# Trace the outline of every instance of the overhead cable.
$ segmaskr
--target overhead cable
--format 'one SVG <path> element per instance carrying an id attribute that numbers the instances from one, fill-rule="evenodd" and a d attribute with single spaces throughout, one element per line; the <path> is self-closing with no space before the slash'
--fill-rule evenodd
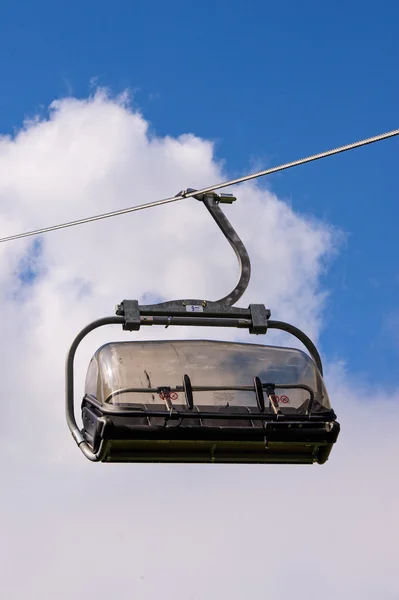
<path id="1" fill-rule="evenodd" d="M 399 128 L 386 133 L 378 135 L 359 141 L 316 154 L 275 167 L 259 171 L 254 173 L 197 190 L 188 192 L 182 192 L 176 196 L 127 208 L 72 221 L 0 238 L 0 243 L 8 242 L 53 231 L 97 221 L 138 211 L 179 201 L 183 199 L 192 197 L 195 195 L 203 194 L 223 188 L 241 183 L 307 163 L 373 143 L 399 135 Z"/>

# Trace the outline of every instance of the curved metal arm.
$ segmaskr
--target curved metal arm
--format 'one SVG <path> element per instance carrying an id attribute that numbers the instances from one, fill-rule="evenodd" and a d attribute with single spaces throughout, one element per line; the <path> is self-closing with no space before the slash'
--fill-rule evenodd
<path id="1" fill-rule="evenodd" d="M 214 192 L 209 192 L 211 193 L 194 195 L 195 199 L 202 201 L 235 252 L 240 266 L 240 277 L 238 283 L 231 293 L 216 302 L 229 306 L 232 306 L 242 297 L 248 286 L 251 274 L 251 266 L 248 253 L 242 241 L 229 221 L 221 209 L 218 205 L 219 202 L 224 200 L 230 203 L 235 200 L 235 197 L 226 194 L 220 196 Z M 196 190 L 190 188 L 182 192 L 178 195 L 184 195 L 184 193 L 191 193 Z"/>
<path id="2" fill-rule="evenodd" d="M 66 361 L 66 385 L 65 389 L 66 411 L 66 418 L 68 426 L 75 441 L 87 458 L 93 461 L 101 461 L 106 452 L 106 446 L 102 440 L 100 447 L 96 453 L 93 453 L 89 446 L 84 439 L 78 427 L 75 416 L 74 409 L 74 360 L 77 348 L 86 335 L 95 329 L 108 324 L 124 324 L 124 317 L 107 317 L 94 321 L 87 326 L 77 335 L 72 344 L 68 353 Z"/>
<path id="3" fill-rule="evenodd" d="M 316 347 L 310 339 L 306 334 L 296 327 L 292 325 L 285 322 L 273 320 L 268 320 L 268 328 L 273 329 L 277 329 L 288 332 L 295 337 L 300 340 L 309 352 L 321 374 L 323 377 L 323 368 L 321 358 L 319 353 Z"/>
<path id="4" fill-rule="evenodd" d="M 203 202 L 212 216 L 234 250 L 237 257 L 240 268 L 240 277 L 236 286 L 230 294 L 217 301 L 230 306 L 235 304 L 242 296 L 246 290 L 248 286 L 251 274 L 251 266 L 248 253 L 242 241 L 223 212 L 217 204 L 213 195 L 205 195 Z"/>

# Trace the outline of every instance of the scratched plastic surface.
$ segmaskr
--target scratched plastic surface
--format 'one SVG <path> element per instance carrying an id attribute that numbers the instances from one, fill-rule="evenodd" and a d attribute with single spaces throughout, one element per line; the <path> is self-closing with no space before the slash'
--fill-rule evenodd
<path id="1" fill-rule="evenodd" d="M 175 340 L 170 341 L 119 342 L 106 344 L 97 350 L 90 363 L 86 378 L 85 393 L 95 397 L 101 402 L 115 405 L 143 403 L 149 407 L 161 404 L 165 398 L 160 387 L 170 387 L 169 400 L 176 405 L 185 405 L 185 396 L 182 386 L 184 373 L 189 376 L 194 390 L 194 404 L 199 408 L 203 406 L 241 406 L 256 407 L 257 403 L 253 385 L 254 376 L 259 377 L 262 383 L 285 384 L 305 384 L 314 390 L 316 402 L 326 409 L 330 410 L 330 402 L 322 379 L 312 359 L 301 350 L 252 344 L 199 340 Z M 309 398 L 309 392 L 301 389 L 284 389 L 276 389 L 277 400 L 281 407 L 301 408 Z M 216 387 L 220 389 L 208 391 L 195 391 L 196 386 Z M 250 386 L 252 390 L 244 391 L 227 389 L 237 386 Z"/>

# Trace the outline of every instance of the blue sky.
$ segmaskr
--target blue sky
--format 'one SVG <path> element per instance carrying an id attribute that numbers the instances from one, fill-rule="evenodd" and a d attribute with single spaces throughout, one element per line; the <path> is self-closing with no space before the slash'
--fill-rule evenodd
<path id="1" fill-rule="evenodd" d="M 305 331 L 319 333 L 320 263 L 331 246 L 330 226 L 342 232 L 338 250 L 321 276 L 322 287 L 330 293 L 321 319 L 320 347 L 328 374 L 328 391 L 343 430 L 327 464 L 313 467 L 221 466 L 93 465 L 86 462 L 71 440 L 65 421 L 63 401 L 65 354 L 75 334 L 88 322 L 110 313 L 124 297 L 182 297 L 186 293 L 212 298 L 229 292 L 238 274 L 225 267 L 233 254 L 199 204 L 187 201 L 0 246 L 0 358 L 4 401 L 0 432 L 4 490 L 0 561 L 5 565 L 3 587 L 7 600 L 55 598 L 160 598 L 179 600 L 264 598 L 265 580 L 270 599 L 293 598 L 336 598 L 393 600 L 399 593 L 395 550 L 399 533 L 397 472 L 399 405 L 399 320 L 398 137 L 260 180 L 263 191 L 242 185 L 237 202 L 225 211 L 251 251 L 253 294 L 260 294 L 276 320 L 285 315 L 306 325 Z M 0 18 L 0 134 L 18 134 L 14 142 L 0 137 L 0 237 L 168 196 L 199 181 L 213 183 L 223 175 L 208 149 L 210 140 L 228 178 L 279 164 L 399 127 L 399 81 L 398 2 L 344 2 L 184 1 L 46 2 L 3 2 Z M 105 331 L 81 346 L 76 364 L 76 394 L 93 351 L 110 339 L 126 339 L 124 331 Z M 133 109 L 114 100 L 124 90 L 133 92 Z M 186 334 L 148 328 L 140 338 Z M 107 568 L 98 574 L 98 551 L 107 548 Z M 25 118 L 44 117 L 19 135 Z M 61 100 L 48 121 L 48 106 L 56 99 Z M 110 88 L 110 97 L 95 93 L 98 86 Z M 159 138 L 148 139 L 146 124 Z M 301 540 L 301 552 L 288 540 Z M 188 131 L 197 136 L 176 140 Z M 370 543 L 364 544 L 364 523 Z M 226 577 L 226 564 L 235 575 Z"/>
<path id="2" fill-rule="evenodd" d="M 183 1 L 165 2 L 109 2 L 29 2 L 4 4 L 0 28 L 0 73 L 3 91 L 0 96 L 0 131 L 11 134 L 25 118 L 44 111 L 53 99 L 67 95 L 86 97 L 93 85 L 109 86 L 116 94 L 127 88 L 134 91 L 134 99 L 158 135 L 190 133 L 216 141 L 216 155 L 225 161 L 229 175 L 241 174 L 257 165 L 271 166 L 398 127 L 399 78 L 398 73 L 399 45 L 397 35 L 399 5 L 395 2 L 336 2 L 331 5 L 313 1 L 276 3 L 250 0 L 244 3 L 206 0 L 200 3 Z M 324 280 L 331 293 L 327 327 L 322 339 L 322 350 L 329 357 L 345 357 L 351 369 L 368 371 L 370 362 L 387 383 L 398 382 L 394 367 L 399 357 L 398 337 L 391 324 L 398 322 L 399 271 L 396 263 L 399 251 L 397 190 L 399 181 L 397 168 L 398 140 L 394 139 L 270 177 L 265 183 L 281 197 L 290 200 L 295 210 L 328 221 L 348 234 L 347 240 Z M 274 316 L 279 308 L 272 306 Z"/>

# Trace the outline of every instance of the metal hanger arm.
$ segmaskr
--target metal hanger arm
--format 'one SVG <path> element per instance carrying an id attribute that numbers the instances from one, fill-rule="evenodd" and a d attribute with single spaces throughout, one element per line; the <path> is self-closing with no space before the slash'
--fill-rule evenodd
<path id="1" fill-rule="evenodd" d="M 194 195 L 197 200 L 202 201 L 233 249 L 237 257 L 240 268 L 240 275 L 238 283 L 231 293 L 220 299 L 216 302 L 229 306 L 232 306 L 242 297 L 248 286 L 251 274 L 251 265 L 248 253 L 242 241 L 233 227 L 219 206 L 219 203 L 231 203 L 237 199 L 231 194 L 218 194 L 215 192 L 208 192 L 210 193 Z M 190 188 L 178 194 L 192 193 L 196 190 Z"/>

